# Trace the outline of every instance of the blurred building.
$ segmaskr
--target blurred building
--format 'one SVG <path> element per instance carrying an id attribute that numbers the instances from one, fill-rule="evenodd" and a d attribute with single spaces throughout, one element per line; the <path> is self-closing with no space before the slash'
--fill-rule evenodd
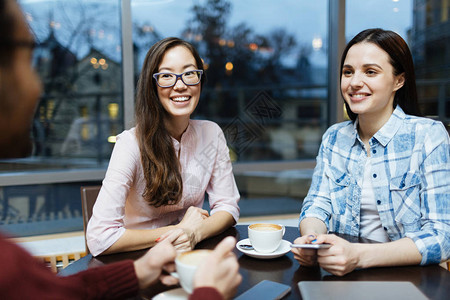
<path id="1" fill-rule="evenodd" d="M 413 22 L 410 34 L 410 44 L 415 64 L 416 78 L 417 76 L 419 102 L 423 113 L 428 116 L 437 118 L 444 122 L 450 131 L 450 17 L 450 1 L 444 0 L 415 0 L 413 10 Z"/>

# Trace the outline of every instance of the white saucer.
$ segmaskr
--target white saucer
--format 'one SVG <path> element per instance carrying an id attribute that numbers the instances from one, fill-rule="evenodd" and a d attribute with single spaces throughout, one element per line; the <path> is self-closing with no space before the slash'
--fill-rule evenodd
<path id="1" fill-rule="evenodd" d="M 284 240 L 282 240 L 280 245 L 276 251 L 269 253 L 260 253 L 254 250 L 245 250 L 239 247 L 239 245 L 244 244 L 251 244 L 249 238 L 241 240 L 236 244 L 236 248 L 243 253 L 251 257 L 262 259 L 270 259 L 280 257 L 284 255 L 290 251 L 291 249 L 290 244 L 292 244 L 288 241 Z"/>
<path id="2" fill-rule="evenodd" d="M 187 300 L 189 296 L 189 294 L 184 291 L 183 288 L 175 288 L 177 289 L 172 289 L 161 293 L 152 298 L 154 300 Z"/>

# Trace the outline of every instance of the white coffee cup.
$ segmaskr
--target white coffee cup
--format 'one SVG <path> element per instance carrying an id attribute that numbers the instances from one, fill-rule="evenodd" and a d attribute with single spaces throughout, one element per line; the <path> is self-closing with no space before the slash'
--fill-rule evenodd
<path id="1" fill-rule="evenodd" d="M 193 281 L 194 275 L 197 269 L 199 264 L 204 261 L 207 256 L 211 254 L 212 250 L 204 249 L 200 249 L 198 250 L 194 250 L 181 253 L 176 257 L 175 262 L 177 272 L 173 275 L 178 278 L 182 287 L 187 293 L 191 294 L 193 290 Z"/>
<path id="2" fill-rule="evenodd" d="M 253 247 L 257 252 L 264 253 L 269 253 L 273 252 L 278 249 L 281 243 L 283 236 L 285 232 L 285 227 L 282 225 L 267 223 L 256 223 L 248 226 L 248 236 L 251 243 Z"/>

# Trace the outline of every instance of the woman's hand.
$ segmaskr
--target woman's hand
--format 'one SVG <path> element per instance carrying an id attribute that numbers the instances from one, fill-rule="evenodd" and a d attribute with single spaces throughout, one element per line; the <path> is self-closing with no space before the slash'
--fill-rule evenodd
<path id="1" fill-rule="evenodd" d="M 181 229 L 182 229 L 186 235 L 185 239 L 187 238 L 189 240 L 190 246 L 193 249 L 197 243 L 201 241 L 201 238 L 198 233 L 201 226 L 202 226 L 203 220 L 209 217 L 209 213 L 205 210 L 197 207 L 193 206 L 189 207 L 180 223 L 174 226 Z M 183 243 L 188 242 L 183 239 Z"/>
<path id="2" fill-rule="evenodd" d="M 290 250 L 294 253 L 294 257 L 301 265 L 306 266 L 312 266 L 317 265 L 317 250 L 313 249 L 293 248 Z M 305 235 L 294 240 L 294 244 L 309 244 L 315 239 L 316 239 L 315 235 Z"/>
<path id="3" fill-rule="evenodd" d="M 317 250 L 317 260 L 320 266 L 325 270 L 335 275 L 342 276 L 352 271 L 358 267 L 359 261 L 359 257 L 357 249 L 358 245 L 359 244 L 351 243 L 335 235 L 329 234 L 317 235 L 317 240 L 315 243 L 319 244 L 324 243 L 328 243 L 332 244 L 332 247 L 325 249 L 321 249 Z"/>
<path id="4" fill-rule="evenodd" d="M 171 242 L 173 246 L 176 250 L 177 252 L 181 252 L 193 250 L 195 245 L 196 244 L 192 245 L 190 236 L 193 235 L 191 234 L 189 229 L 175 228 L 177 229 L 170 230 L 163 234 L 161 236 L 157 241 L 159 243 L 167 239 L 171 240 Z"/>

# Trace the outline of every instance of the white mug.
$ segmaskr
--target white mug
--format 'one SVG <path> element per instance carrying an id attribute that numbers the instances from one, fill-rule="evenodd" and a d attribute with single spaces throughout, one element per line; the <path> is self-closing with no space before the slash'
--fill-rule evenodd
<path id="1" fill-rule="evenodd" d="M 194 250 L 181 253 L 176 257 L 175 262 L 177 272 L 170 274 L 178 278 L 183 289 L 189 294 L 191 294 L 193 290 L 193 281 L 194 275 L 197 269 L 199 264 L 205 260 L 206 256 L 211 254 L 212 250 L 204 249 L 200 249 L 198 250 Z"/>
<path id="2" fill-rule="evenodd" d="M 264 253 L 271 253 L 277 250 L 281 243 L 283 236 L 285 232 L 285 228 L 283 225 L 266 223 L 256 223 L 248 226 L 248 233 L 249 239 L 253 247 L 257 252 Z"/>

